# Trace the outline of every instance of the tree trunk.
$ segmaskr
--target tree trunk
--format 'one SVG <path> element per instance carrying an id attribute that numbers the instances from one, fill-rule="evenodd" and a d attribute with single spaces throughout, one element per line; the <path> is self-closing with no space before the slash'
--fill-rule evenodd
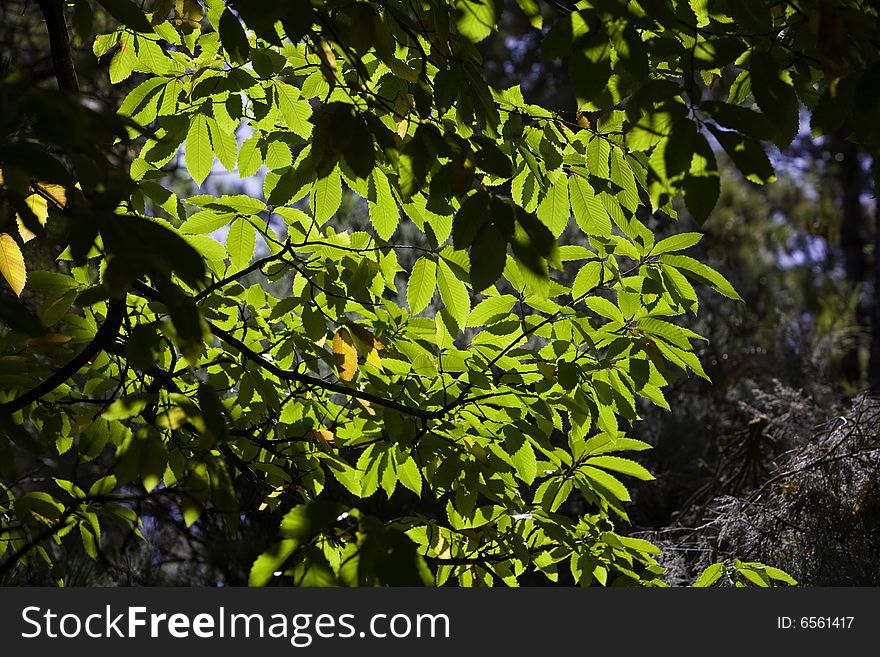
<path id="1" fill-rule="evenodd" d="M 874 226 L 873 275 L 872 320 L 870 339 L 870 355 L 868 380 L 870 392 L 875 395 L 880 395 L 880 159 L 875 157 L 873 161 L 874 193 Z"/>
<path id="2" fill-rule="evenodd" d="M 79 88 L 71 52 L 68 30 L 64 14 L 64 3 L 60 0 L 38 0 L 38 4 L 44 17 L 49 37 L 54 70 L 59 89 L 75 94 L 79 94 Z"/>
<path id="3" fill-rule="evenodd" d="M 862 209 L 860 196 L 864 188 L 864 178 L 859 150 L 857 146 L 844 138 L 836 137 L 834 151 L 842 157 L 838 171 L 842 206 L 842 219 L 840 231 L 840 246 L 843 256 L 843 262 L 846 278 L 853 288 L 861 290 L 866 277 L 867 267 L 865 252 L 865 237 L 862 228 Z M 849 383 L 859 388 L 862 384 L 862 378 L 859 355 L 859 342 L 857 338 L 845 353 L 841 364 L 843 377 Z M 860 299 L 856 314 L 856 328 L 867 325 L 867 319 L 863 303 Z"/>

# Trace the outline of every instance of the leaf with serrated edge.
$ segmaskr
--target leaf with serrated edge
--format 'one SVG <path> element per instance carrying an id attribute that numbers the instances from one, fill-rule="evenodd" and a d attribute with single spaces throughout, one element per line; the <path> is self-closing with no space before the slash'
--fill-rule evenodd
<path id="1" fill-rule="evenodd" d="M 470 312 L 470 296 L 464 283 L 456 277 L 449 265 L 441 258 L 438 262 L 438 285 L 441 299 L 460 328 L 466 326 L 468 316 Z"/>
<path id="2" fill-rule="evenodd" d="M 214 163 L 214 154 L 210 139 L 207 117 L 198 113 L 192 120 L 186 137 L 185 158 L 187 169 L 195 182 L 201 186 L 209 174 Z"/>
<path id="3" fill-rule="evenodd" d="M 27 277 L 25 262 L 20 248 L 13 238 L 9 235 L 5 233 L 0 233 L 0 272 L 17 296 L 20 296 L 24 288 Z"/>
<path id="4" fill-rule="evenodd" d="M 418 314 L 427 307 L 433 297 L 437 279 L 437 266 L 436 261 L 426 256 L 422 256 L 415 263 L 407 285 L 407 299 L 412 314 Z"/>
<path id="5" fill-rule="evenodd" d="M 237 269 L 242 269 L 249 264 L 254 252 L 256 237 L 256 229 L 246 218 L 238 218 L 231 224 L 227 238 L 227 248 L 233 267 Z"/>
<path id="6" fill-rule="evenodd" d="M 358 352 L 353 338 L 347 328 L 341 327 L 334 335 L 332 344 L 334 360 L 339 376 L 342 380 L 347 382 L 353 380 L 357 372 L 358 364 Z"/>

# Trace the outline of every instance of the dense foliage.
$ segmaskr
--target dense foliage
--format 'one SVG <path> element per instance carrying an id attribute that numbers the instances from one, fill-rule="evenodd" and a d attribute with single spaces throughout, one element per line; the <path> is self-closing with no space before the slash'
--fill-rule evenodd
<path id="1" fill-rule="evenodd" d="M 706 339 L 685 326 L 700 304 L 694 284 L 738 301 L 737 292 L 717 270 L 683 254 L 702 238 L 695 231 L 654 238 L 682 207 L 700 223 L 712 213 L 720 191 L 716 145 L 752 183 L 775 178 L 764 143 L 785 147 L 797 136 L 801 103 L 811 108 L 815 132 L 849 126 L 851 139 L 869 150 L 880 147 L 880 128 L 870 120 L 878 106 L 877 12 L 854 4 L 796 3 L 602 0 L 565 7 L 520 0 L 518 6 L 541 36 L 544 56 L 564 63 L 577 104 L 566 117 L 527 101 L 518 87 L 495 89 L 485 81 L 479 44 L 494 32 L 504 8 L 492 0 L 351 2 L 153 1 L 146 14 L 126 0 L 77 1 L 73 29 L 88 35 L 93 8 L 106 10 L 121 26 L 94 39 L 94 55 L 108 61 L 111 83 L 132 85 L 116 115 L 79 101 L 63 21 L 51 20 L 53 2 L 42 2 L 63 96 L 9 76 L 0 95 L 3 231 L 0 235 L 0 273 L 25 303 L 4 303 L 0 387 L 0 440 L 2 573 L 41 557 L 61 582 L 72 543 L 96 559 L 111 522 L 140 535 L 160 499 L 193 531 L 220 517 L 232 534 L 268 524 L 274 535 L 250 567 L 249 583 L 263 586 L 277 574 L 296 584 L 516 584 L 541 575 L 579 584 L 662 584 L 655 545 L 627 535 L 627 478 L 652 478 L 632 456 L 649 445 L 627 435 L 645 401 L 669 410 L 663 389 L 680 374 L 706 376 L 693 345 Z M 762 585 L 791 579 L 774 568 L 736 561 L 729 577 Z M 28 244 L 51 238 L 57 262 L 44 268 L 28 266 Z M 182 161 L 199 193 L 169 185 L 167 173 Z M 698 582 L 712 584 L 725 570 L 718 564 Z"/>

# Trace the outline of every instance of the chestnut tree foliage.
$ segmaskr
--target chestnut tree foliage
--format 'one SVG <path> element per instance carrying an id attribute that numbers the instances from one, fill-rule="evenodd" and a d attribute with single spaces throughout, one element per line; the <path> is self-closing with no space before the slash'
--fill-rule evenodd
<path id="1" fill-rule="evenodd" d="M 695 349 L 704 338 L 686 327 L 702 289 L 740 300 L 725 277 L 687 254 L 701 235 L 685 232 L 657 241 L 651 228 L 685 210 L 702 223 L 710 214 L 720 192 L 716 151 L 723 150 L 745 177 L 759 185 L 775 178 L 765 147 L 785 147 L 798 133 L 801 104 L 810 108 L 816 133 L 846 127 L 851 139 L 874 151 L 879 143 L 877 13 L 854 2 L 735 0 L 584 0 L 574 3 L 483 0 L 315 1 L 77 0 L 69 17 L 74 31 L 87 33 L 94 13 L 108 13 L 119 27 L 93 40 L 93 54 L 108 65 L 110 82 L 131 88 L 117 112 L 78 99 L 75 72 L 64 65 L 65 15 L 43 2 L 61 93 L 32 87 L 11 75 L 0 92 L 0 222 L 0 273 L 18 297 L 4 296 L 0 337 L 0 570 L 44 560 L 63 583 L 67 550 L 76 543 L 97 558 L 107 526 L 118 524 L 139 536 L 145 499 L 166 499 L 195 530 L 208 514 L 222 517 L 231 534 L 261 515 L 277 526 L 277 540 L 250 565 L 250 584 L 264 585 L 280 572 L 285 582 L 306 585 L 513 585 L 536 574 L 578 583 L 662 585 L 655 545 L 627 535 L 627 480 L 652 478 L 633 456 L 649 445 L 626 436 L 645 402 L 669 409 L 662 389 L 678 375 L 706 377 Z M 527 101 L 518 87 L 492 88 L 481 66 L 480 43 L 496 32 L 504 11 L 521 11 L 543 36 L 542 56 L 564 62 L 577 105 L 564 117 Z M 736 562 L 727 574 L 761 586 L 791 580 L 780 570 Z M 51 237 L 56 258 L 50 267 L 30 264 L 29 247 Z M 168 176 L 182 162 L 198 194 Z M 726 571 L 719 563 L 699 583 L 712 584 Z"/>

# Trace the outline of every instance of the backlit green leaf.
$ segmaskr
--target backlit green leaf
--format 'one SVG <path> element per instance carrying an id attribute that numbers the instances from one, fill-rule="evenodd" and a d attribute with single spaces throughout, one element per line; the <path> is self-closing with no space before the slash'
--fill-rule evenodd
<path id="1" fill-rule="evenodd" d="M 214 154 L 210 138 L 207 117 L 201 114 L 197 114 L 192 118 L 186 138 L 185 156 L 187 168 L 194 181 L 200 186 L 210 173 L 214 160 Z"/>
<path id="2" fill-rule="evenodd" d="M 441 258 L 438 260 L 437 279 L 441 300 L 457 323 L 459 328 L 465 327 L 471 309 L 470 302 L 470 296 L 465 285 L 454 273 L 445 259 Z"/>
<path id="3" fill-rule="evenodd" d="M 417 314 L 426 308 L 433 297 L 437 282 L 437 262 L 428 256 L 422 256 L 416 262 L 407 284 L 407 299 L 412 313 Z"/>
<path id="4" fill-rule="evenodd" d="M 256 230 L 252 223 L 247 219 L 242 217 L 235 220 L 230 227 L 227 237 L 227 249 L 232 265 L 236 269 L 241 269 L 247 266 L 250 262 L 254 252 L 256 240 Z"/>

